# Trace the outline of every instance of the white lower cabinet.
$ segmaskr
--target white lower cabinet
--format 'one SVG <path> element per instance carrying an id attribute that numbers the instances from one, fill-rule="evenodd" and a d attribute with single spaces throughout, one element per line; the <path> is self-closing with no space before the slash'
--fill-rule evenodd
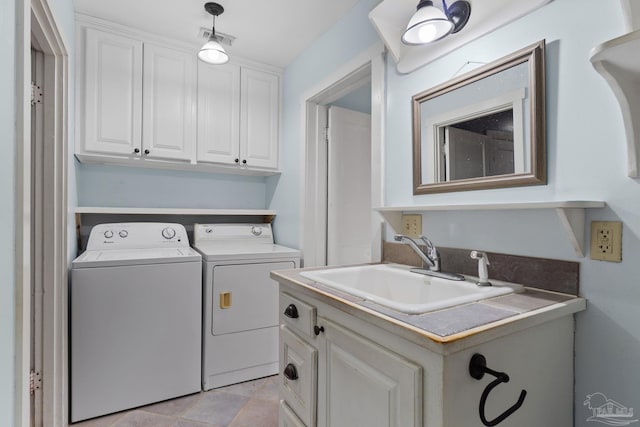
<path id="1" fill-rule="evenodd" d="M 469 363 L 474 353 L 485 355 L 488 368 L 509 374 L 510 382 L 497 385 L 491 390 L 486 401 L 484 415 L 487 421 L 493 421 L 515 404 L 522 390 L 528 391 L 520 408 L 497 425 L 506 427 L 573 426 L 573 317 L 569 315 L 521 329 L 500 333 L 490 331 L 448 343 L 436 342 L 397 323 L 370 317 L 355 308 L 316 296 L 311 292 L 286 283 L 280 283 L 280 427 L 483 427 L 478 410 L 482 392 L 497 378 L 487 374 L 479 381 L 469 375 Z"/>
<path id="2" fill-rule="evenodd" d="M 322 384 L 323 393 L 318 397 L 319 411 L 323 411 L 319 419 L 323 419 L 327 426 L 364 426 L 371 427 L 404 426 L 419 427 L 421 423 L 422 368 L 417 364 L 405 359 L 392 351 L 360 335 L 325 318 L 319 318 L 319 323 L 324 329 L 324 349 L 318 369 L 319 379 Z"/>

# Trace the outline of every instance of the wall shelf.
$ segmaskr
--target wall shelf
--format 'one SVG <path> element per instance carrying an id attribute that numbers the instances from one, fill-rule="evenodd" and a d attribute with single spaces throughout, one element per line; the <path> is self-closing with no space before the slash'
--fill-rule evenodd
<path id="1" fill-rule="evenodd" d="M 215 209 L 197 208 L 193 209 L 177 208 L 140 208 L 118 207 L 76 207 L 73 213 L 80 214 L 120 214 L 135 215 L 139 214 L 144 215 L 202 215 L 225 216 L 276 216 L 276 210 L 246 209 Z"/>
<path id="2" fill-rule="evenodd" d="M 627 162 L 628 176 L 635 178 L 640 177 L 639 167 L 640 163 L 640 120 L 634 119 L 640 116 L 640 93 L 638 89 L 640 82 L 640 44 L 640 29 L 601 44 L 592 49 L 590 59 L 597 72 L 606 80 L 617 99 L 620 106 L 625 128 L 627 144 Z"/>
<path id="3" fill-rule="evenodd" d="M 467 204 L 435 205 L 423 205 L 392 207 L 381 207 L 376 209 L 395 232 L 399 232 L 402 228 L 402 214 L 407 213 L 438 211 L 466 211 L 511 210 L 554 209 L 558 217 L 577 256 L 584 257 L 585 221 L 585 209 L 594 208 L 604 208 L 607 203 L 600 201 L 554 201 L 552 202 L 527 202 L 505 203 Z"/>

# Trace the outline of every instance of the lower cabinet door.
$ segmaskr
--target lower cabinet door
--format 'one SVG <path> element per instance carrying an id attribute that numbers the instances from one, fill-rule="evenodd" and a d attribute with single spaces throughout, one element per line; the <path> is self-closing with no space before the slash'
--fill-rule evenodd
<path id="1" fill-rule="evenodd" d="M 309 427 L 316 427 L 317 379 L 317 365 L 318 351 L 298 336 L 283 324 L 280 328 L 280 368 L 279 372 L 280 384 L 280 398 L 284 400 L 305 425 Z"/>
<path id="2" fill-rule="evenodd" d="M 293 411 L 287 404 L 285 401 L 280 401 L 279 410 L 279 427 L 307 427 L 296 415 Z"/>
<path id="3" fill-rule="evenodd" d="M 323 318 L 319 318 L 318 324 L 324 328 L 325 340 L 319 366 L 319 381 L 324 382 L 319 386 L 320 393 L 318 407 L 320 424 L 333 427 L 353 427 L 357 426 L 376 427 L 415 427 L 422 426 L 422 368 L 418 365 L 358 334 Z"/>

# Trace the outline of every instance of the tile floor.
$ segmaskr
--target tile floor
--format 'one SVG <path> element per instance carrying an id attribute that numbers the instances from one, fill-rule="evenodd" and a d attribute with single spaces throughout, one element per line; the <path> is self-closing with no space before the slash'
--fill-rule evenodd
<path id="1" fill-rule="evenodd" d="M 272 376 L 178 398 L 82 422 L 71 424 L 71 427 L 276 427 L 278 423 L 278 376 Z"/>

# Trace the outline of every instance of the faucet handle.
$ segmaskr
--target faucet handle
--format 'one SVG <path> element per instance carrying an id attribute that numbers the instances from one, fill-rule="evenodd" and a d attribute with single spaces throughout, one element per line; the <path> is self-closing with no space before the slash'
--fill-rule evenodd
<path id="1" fill-rule="evenodd" d="M 470 258 L 477 260 L 481 260 L 484 259 L 487 265 L 490 265 L 489 259 L 486 253 L 484 252 L 474 250 L 470 252 Z"/>
<path id="2" fill-rule="evenodd" d="M 487 265 L 490 265 L 487 254 L 483 252 L 472 250 L 469 256 L 473 259 L 478 260 L 478 280 L 477 285 L 482 286 L 491 286 L 491 284 L 488 280 L 488 270 Z"/>

